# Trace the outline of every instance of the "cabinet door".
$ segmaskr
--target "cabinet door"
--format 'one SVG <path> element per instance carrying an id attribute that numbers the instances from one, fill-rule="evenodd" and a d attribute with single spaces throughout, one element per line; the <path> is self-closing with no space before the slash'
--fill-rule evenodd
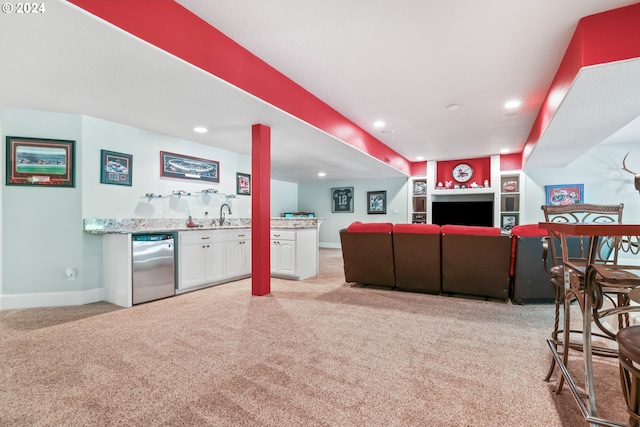
<path id="1" fill-rule="evenodd" d="M 279 244 L 277 245 L 278 259 L 278 263 L 276 271 L 279 275 L 280 274 L 295 276 L 296 274 L 296 241 L 279 241 Z"/>
<path id="2" fill-rule="evenodd" d="M 242 254 L 241 266 L 240 271 L 242 275 L 246 275 L 251 274 L 252 270 L 251 259 L 252 252 L 251 245 L 251 240 L 245 240 L 241 242 L 241 250 Z"/>
<path id="3" fill-rule="evenodd" d="M 222 280 L 225 278 L 225 268 L 226 248 L 224 242 L 214 242 L 205 245 L 207 246 L 205 250 L 206 254 L 205 258 L 205 274 L 207 282 L 214 282 Z"/>
<path id="4" fill-rule="evenodd" d="M 278 241 L 274 240 L 271 240 L 270 245 L 270 269 L 271 273 L 275 273 L 277 272 L 279 255 L 278 250 Z"/>
<path id="5" fill-rule="evenodd" d="M 241 241 L 231 241 L 226 243 L 227 252 L 226 271 L 226 277 L 236 277 L 241 275 L 241 266 L 243 257 Z"/>
<path id="6" fill-rule="evenodd" d="M 178 288 L 183 289 L 195 286 L 200 285 L 206 282 L 204 265 L 205 265 L 205 249 L 206 244 L 202 243 L 195 244 L 181 245 L 180 247 L 179 264 L 179 279 Z"/>

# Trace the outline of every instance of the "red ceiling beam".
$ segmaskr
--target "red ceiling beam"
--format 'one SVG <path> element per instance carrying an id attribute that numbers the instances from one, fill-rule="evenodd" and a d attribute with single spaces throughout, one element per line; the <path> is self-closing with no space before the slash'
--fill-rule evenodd
<path id="1" fill-rule="evenodd" d="M 412 166 L 408 160 L 369 134 L 312 94 L 173 0 L 67 0 L 75 5 L 141 39 L 198 67 L 314 126 L 409 175 Z"/>
<path id="2" fill-rule="evenodd" d="M 524 165 L 553 117 L 556 113 L 561 101 L 567 93 L 581 68 L 599 64 L 608 63 L 640 57 L 640 3 L 585 17 L 580 20 L 552 83 L 526 142 L 522 155 L 522 164 Z"/>

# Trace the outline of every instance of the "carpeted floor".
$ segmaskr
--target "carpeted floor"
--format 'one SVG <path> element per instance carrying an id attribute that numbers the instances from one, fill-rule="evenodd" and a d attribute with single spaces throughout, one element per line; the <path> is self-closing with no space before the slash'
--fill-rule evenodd
<path id="1" fill-rule="evenodd" d="M 543 382 L 551 356 L 545 341 L 553 321 L 552 305 L 517 306 L 503 303 L 366 288 L 344 283 L 340 250 L 321 249 L 321 275 L 302 282 L 272 279 L 271 296 L 251 297 L 251 280 L 247 279 L 125 309 L 102 302 L 84 306 L 0 311 L 0 426 L 520 426 L 586 426 L 568 388 L 559 395 L 553 393 L 554 382 Z M 596 360 L 597 391 L 602 416 L 624 424 L 627 419 L 619 380 L 616 360 Z M 569 366 L 579 374 L 582 360 L 575 355 Z"/>

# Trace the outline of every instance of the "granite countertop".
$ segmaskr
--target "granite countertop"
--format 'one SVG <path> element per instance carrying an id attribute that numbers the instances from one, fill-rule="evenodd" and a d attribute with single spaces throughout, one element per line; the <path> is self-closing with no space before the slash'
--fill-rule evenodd
<path id="1" fill-rule="evenodd" d="M 251 228 L 251 218 L 230 218 L 221 226 L 218 219 L 195 218 L 193 221 L 198 227 L 188 227 L 186 220 L 181 218 L 165 219 L 148 219 L 142 218 L 126 219 L 108 218 L 106 219 L 83 219 L 83 231 L 88 234 L 95 234 L 99 235 L 108 234 L 120 234 L 154 232 L 190 231 L 197 230 L 206 230 L 229 229 Z M 271 228 L 292 229 L 317 228 L 319 224 L 318 218 L 271 218 Z"/>

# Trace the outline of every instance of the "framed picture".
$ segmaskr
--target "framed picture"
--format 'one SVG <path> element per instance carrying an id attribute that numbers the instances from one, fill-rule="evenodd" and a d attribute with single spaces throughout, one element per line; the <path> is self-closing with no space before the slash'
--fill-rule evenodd
<path id="1" fill-rule="evenodd" d="M 367 192 L 367 199 L 368 203 L 367 208 L 367 214 L 386 214 L 386 191 L 374 191 L 372 192 Z"/>
<path id="2" fill-rule="evenodd" d="M 6 136 L 6 185 L 42 186 L 63 187 L 75 187 L 75 141 Z"/>
<path id="3" fill-rule="evenodd" d="M 100 183 L 109 184 L 132 186 L 132 155 L 114 152 L 105 150 L 101 150 L 101 162 L 100 166 L 101 170 L 100 179 Z"/>
<path id="4" fill-rule="evenodd" d="M 219 183 L 219 162 L 200 158 L 162 151 L 160 151 L 160 176 L 163 177 L 195 180 Z"/>
<path id="5" fill-rule="evenodd" d="M 331 188 L 331 213 L 353 213 L 353 202 L 354 194 L 353 187 L 338 187 L 334 188 Z"/>
<path id="6" fill-rule="evenodd" d="M 517 216 L 513 214 L 502 214 L 501 221 L 501 228 L 504 229 L 509 230 L 515 226 L 517 225 Z"/>
<path id="7" fill-rule="evenodd" d="M 549 185 L 545 186 L 546 200 L 546 205 L 556 206 L 583 203 L 584 201 L 584 184 L 569 184 L 567 185 Z"/>
<path id="8" fill-rule="evenodd" d="M 427 186 L 426 180 L 415 180 L 413 183 L 413 195 L 426 195 L 426 184 Z"/>
<path id="9" fill-rule="evenodd" d="M 236 173 L 236 194 L 241 195 L 251 195 L 251 178 L 250 174 Z"/>

